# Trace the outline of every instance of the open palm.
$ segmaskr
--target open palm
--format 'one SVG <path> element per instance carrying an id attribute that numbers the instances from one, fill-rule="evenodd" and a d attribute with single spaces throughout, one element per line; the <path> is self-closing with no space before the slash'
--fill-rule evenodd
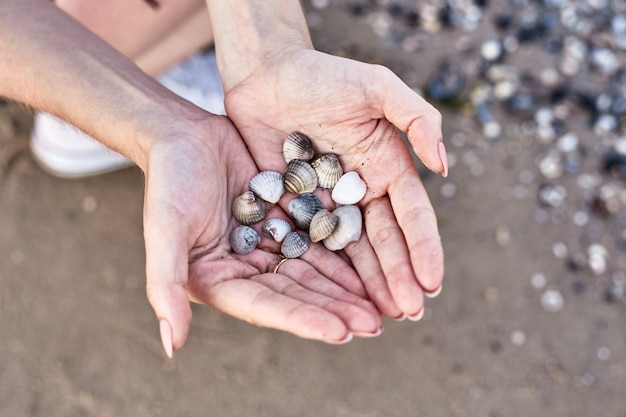
<path id="1" fill-rule="evenodd" d="M 418 175 L 411 156 L 395 126 L 406 132 L 417 154 L 428 167 L 437 172 L 448 170 L 438 152 L 441 139 L 441 121 L 439 113 L 386 68 L 332 56 L 313 50 L 305 49 L 292 52 L 276 61 L 274 66 L 261 68 L 236 85 L 227 87 L 226 110 L 247 144 L 260 170 L 284 170 L 286 165 L 282 155 L 282 143 L 289 132 L 300 131 L 310 136 L 318 153 L 332 152 L 338 155 L 345 170 L 356 170 L 367 183 L 369 191 L 359 204 L 364 212 L 365 232 L 360 241 L 346 247 L 345 251 L 359 274 L 370 296 L 381 312 L 392 317 L 419 317 L 422 311 L 424 293 L 436 292 L 440 288 L 443 275 L 443 253 L 433 209 Z"/>

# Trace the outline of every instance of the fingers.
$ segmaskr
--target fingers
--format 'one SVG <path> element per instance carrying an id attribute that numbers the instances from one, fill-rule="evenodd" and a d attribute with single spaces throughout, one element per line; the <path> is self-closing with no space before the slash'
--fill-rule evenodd
<path id="1" fill-rule="evenodd" d="M 372 91 L 368 96 L 371 104 L 377 114 L 377 118 L 386 118 L 397 127 L 405 132 L 416 154 L 427 167 L 434 172 L 447 176 L 448 170 L 447 156 L 442 136 L 442 118 L 440 112 L 407 85 L 389 69 L 379 66 L 372 66 L 372 70 L 378 73 L 370 79 L 375 80 L 382 80 L 378 83 L 370 83 Z"/>
<path id="2" fill-rule="evenodd" d="M 443 250 L 437 224 L 436 216 L 421 181 L 413 170 L 405 175 L 399 176 L 390 184 L 389 191 L 390 202 L 398 224 L 404 233 L 405 244 L 409 251 L 411 264 L 421 286 L 428 296 L 434 296 L 440 289 L 442 283 L 444 271 Z"/>
<path id="3" fill-rule="evenodd" d="M 145 222 L 146 262 L 147 292 L 148 298 L 159 320 L 162 341 L 166 354 L 171 358 L 173 351 L 181 348 L 187 339 L 188 330 L 191 319 L 191 311 L 186 290 L 188 252 L 184 244 L 184 239 L 176 239 L 177 234 L 168 231 L 177 229 L 168 227 L 163 224 L 156 224 L 148 217 Z"/>
<path id="4" fill-rule="evenodd" d="M 252 279 L 261 283 L 275 291 L 296 300 L 319 307 L 339 317 L 353 334 L 366 337 L 377 336 L 382 330 L 382 318 L 380 314 L 372 304 L 348 292 L 326 279 L 307 263 L 297 259 L 289 259 L 280 266 L 280 272 L 275 274 L 264 274 L 253 277 Z"/>
<path id="5" fill-rule="evenodd" d="M 414 273 L 410 255 L 407 246 L 404 235 L 398 224 L 388 199 L 380 198 L 370 201 L 365 208 L 365 227 L 371 243 L 379 262 L 394 300 L 399 309 L 408 316 L 415 316 L 423 309 L 423 292 Z"/>
<path id="6" fill-rule="evenodd" d="M 208 291 L 202 291 L 202 301 L 216 308 L 224 313 L 259 326 L 268 327 L 292 333 L 302 338 L 318 340 L 334 344 L 348 342 L 351 338 L 351 333 L 341 318 L 325 309 L 279 293 L 260 282 L 247 279 L 226 279 L 214 283 Z M 260 274 L 256 279 L 267 282 L 273 279 L 285 280 L 278 274 Z"/>

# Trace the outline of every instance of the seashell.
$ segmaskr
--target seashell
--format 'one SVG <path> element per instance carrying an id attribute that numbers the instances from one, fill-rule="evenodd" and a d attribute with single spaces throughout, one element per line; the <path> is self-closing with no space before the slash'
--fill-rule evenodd
<path id="1" fill-rule="evenodd" d="M 333 189 L 331 196 L 334 201 L 339 204 L 346 205 L 355 204 L 361 200 L 365 195 L 367 189 L 367 185 L 360 177 L 356 171 L 351 171 L 344 174 L 339 180 Z"/>
<path id="2" fill-rule="evenodd" d="M 287 190 L 288 191 L 299 194 L 313 192 L 317 186 L 317 175 L 309 163 L 299 160 L 293 160 L 288 163 L 286 171 L 284 175 L 284 185 Z"/>
<path id="3" fill-rule="evenodd" d="M 287 137 L 283 144 L 283 155 L 287 163 L 295 159 L 306 161 L 310 160 L 313 156 L 314 152 L 311 140 L 305 135 L 299 132 L 294 132 Z"/>
<path id="4" fill-rule="evenodd" d="M 266 212 L 265 202 L 259 198 L 251 191 L 247 191 L 235 199 L 233 203 L 232 210 L 233 216 L 241 223 L 245 225 L 253 224 L 262 220 L 265 218 Z"/>
<path id="5" fill-rule="evenodd" d="M 328 154 L 320 155 L 312 160 L 310 164 L 314 169 L 318 178 L 318 186 L 325 188 L 333 188 L 343 174 L 343 169 L 341 166 L 337 155 L 330 153 Z"/>
<path id="6" fill-rule="evenodd" d="M 240 225 L 234 229 L 231 233 L 229 238 L 231 247 L 236 253 L 244 255 L 252 252 L 260 241 L 260 237 L 256 231 L 252 228 L 244 225 Z"/>
<path id="7" fill-rule="evenodd" d="M 282 242 L 284 238 L 288 233 L 292 231 L 291 225 L 285 220 L 281 218 L 272 218 L 265 221 L 262 225 L 262 233 L 267 237 L 272 239 L 277 242 Z"/>
<path id="8" fill-rule="evenodd" d="M 309 228 L 309 235 L 312 242 L 318 242 L 322 240 L 327 238 L 334 230 L 338 222 L 338 217 L 326 209 L 322 209 L 313 216 Z"/>
<path id="9" fill-rule="evenodd" d="M 290 201 L 288 206 L 288 210 L 297 227 L 303 230 L 308 230 L 312 219 L 317 212 L 323 208 L 323 205 L 318 197 L 309 193 L 305 193 Z"/>
<path id="10" fill-rule="evenodd" d="M 349 243 L 359 240 L 362 230 L 362 215 L 360 209 L 354 205 L 346 205 L 337 208 L 332 213 L 338 217 L 338 222 L 336 227 L 332 234 L 323 241 L 326 248 L 333 251 L 344 249 Z"/>
<path id="11" fill-rule="evenodd" d="M 249 186 L 251 191 L 252 191 L 259 197 L 267 202 L 274 203 L 274 204 L 278 202 L 285 191 L 282 173 L 274 171 L 263 171 L 255 175 L 251 180 Z"/>
<path id="12" fill-rule="evenodd" d="M 302 255 L 307 250 L 309 246 L 309 242 L 307 236 L 296 232 L 289 232 L 285 237 L 282 243 L 281 248 L 281 254 L 287 258 L 296 258 Z"/>

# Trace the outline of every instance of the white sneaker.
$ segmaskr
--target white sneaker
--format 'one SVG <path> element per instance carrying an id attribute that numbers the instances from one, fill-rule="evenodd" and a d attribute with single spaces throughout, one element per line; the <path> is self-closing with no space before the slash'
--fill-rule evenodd
<path id="1" fill-rule="evenodd" d="M 47 113 L 39 112 L 35 117 L 31 138 L 31 151 L 38 164 L 47 172 L 58 177 L 71 178 L 92 176 L 128 167 L 133 164 L 130 160 L 110 149 L 75 127 Z M 225 114 L 224 103 L 224 94 L 216 63 L 215 52 L 212 50 L 200 52 L 158 77 L 158 81 L 173 92 L 200 107 L 215 114 Z"/>

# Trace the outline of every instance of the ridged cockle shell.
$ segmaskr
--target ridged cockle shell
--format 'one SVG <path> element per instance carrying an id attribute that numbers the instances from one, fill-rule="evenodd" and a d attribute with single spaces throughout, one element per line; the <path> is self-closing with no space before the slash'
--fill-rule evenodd
<path id="1" fill-rule="evenodd" d="M 251 191 L 247 191 L 235 199 L 232 206 L 232 212 L 234 217 L 241 223 L 245 225 L 256 223 L 264 219 L 266 215 L 266 211 L 265 202 L 259 198 Z"/>
<path id="2" fill-rule="evenodd" d="M 302 133 L 298 132 L 294 132 L 287 137 L 283 144 L 283 155 L 287 163 L 294 159 L 306 161 L 310 160 L 313 157 L 314 153 L 313 147 L 310 139 Z"/>
<path id="3" fill-rule="evenodd" d="M 288 233 L 292 231 L 291 225 L 285 220 L 281 218 L 271 218 L 262 223 L 262 233 L 267 237 L 272 239 L 277 242 L 282 242 L 284 238 Z"/>
<path id="4" fill-rule="evenodd" d="M 273 171 L 264 171 L 255 175 L 251 180 L 249 184 L 250 190 L 254 192 L 259 197 L 267 202 L 273 203 L 277 203 L 285 191 L 283 177 L 279 172 Z"/>
<path id="5" fill-rule="evenodd" d="M 326 248 L 333 251 L 344 249 L 349 243 L 359 240 L 362 230 L 362 215 L 360 209 L 354 205 L 347 205 L 336 208 L 332 213 L 338 217 L 338 222 L 336 227 L 332 234 L 323 241 Z"/>
<path id="6" fill-rule="evenodd" d="M 306 193 L 300 195 L 289 202 L 288 209 L 290 215 L 297 227 L 305 231 L 309 229 L 309 226 L 314 215 L 324 207 L 318 197 L 310 193 Z"/>
<path id="7" fill-rule="evenodd" d="M 318 156 L 313 159 L 310 164 L 314 169 L 318 178 L 318 185 L 323 188 L 333 188 L 343 174 L 343 169 L 336 154 L 329 153 Z"/>
<path id="8" fill-rule="evenodd" d="M 309 163 L 299 160 L 294 159 L 288 163 L 286 171 L 284 175 L 284 184 L 287 191 L 299 194 L 313 192 L 317 186 L 317 175 Z"/>
<path id="9" fill-rule="evenodd" d="M 258 234 L 252 227 L 241 225 L 232 230 L 229 239 L 231 247 L 235 253 L 244 255 L 249 253 L 253 251 L 261 240 Z"/>
<path id="10" fill-rule="evenodd" d="M 302 255 L 308 249 L 309 245 L 308 238 L 304 235 L 297 232 L 289 232 L 283 241 L 281 247 L 281 254 L 287 258 L 296 258 Z"/>
<path id="11" fill-rule="evenodd" d="M 312 242 L 318 242 L 322 240 L 327 238 L 334 230 L 338 222 L 338 217 L 326 209 L 322 209 L 316 213 L 311 220 L 309 228 L 309 235 Z"/>
<path id="12" fill-rule="evenodd" d="M 331 196 L 333 200 L 339 204 L 348 205 L 357 203 L 364 197 L 367 189 L 367 186 L 356 171 L 351 171 L 344 174 L 338 181 L 333 189 Z"/>

